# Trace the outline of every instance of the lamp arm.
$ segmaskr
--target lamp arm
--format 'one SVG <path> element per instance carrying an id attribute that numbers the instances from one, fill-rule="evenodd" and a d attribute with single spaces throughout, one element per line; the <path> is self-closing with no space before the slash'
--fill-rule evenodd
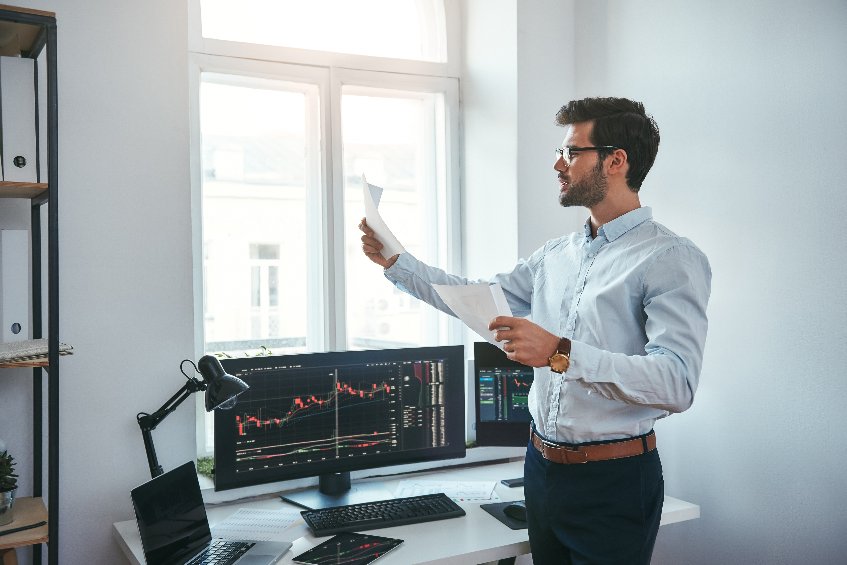
<path id="1" fill-rule="evenodd" d="M 181 388 L 153 414 L 140 413 L 136 416 L 142 434 L 152 479 L 163 473 L 163 469 L 158 461 L 151 433 L 161 422 L 192 394 L 198 391 L 205 390 L 206 384 L 193 378 L 189 378 L 185 385 Z"/>

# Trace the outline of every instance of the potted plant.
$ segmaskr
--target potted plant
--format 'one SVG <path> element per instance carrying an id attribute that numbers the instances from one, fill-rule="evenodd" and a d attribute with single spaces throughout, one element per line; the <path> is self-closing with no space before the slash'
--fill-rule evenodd
<path id="1" fill-rule="evenodd" d="M 0 455 L 0 526 L 7 524 L 13 521 L 13 508 L 17 487 L 17 475 L 14 471 L 15 462 L 13 457 L 4 449 Z"/>

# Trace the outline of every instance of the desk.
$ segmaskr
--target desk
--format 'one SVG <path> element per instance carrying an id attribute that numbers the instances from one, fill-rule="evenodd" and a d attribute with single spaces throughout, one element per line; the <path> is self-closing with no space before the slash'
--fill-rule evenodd
<path id="1" fill-rule="evenodd" d="M 443 564 L 478 564 L 530 553 L 527 530 L 512 530 L 479 507 L 479 503 L 459 503 L 467 513 L 466 517 L 367 531 L 372 534 L 405 539 L 402 545 L 377 561 L 379 565 Z M 523 499 L 523 488 L 509 488 L 498 483 L 501 479 L 519 477 L 523 475 L 523 460 L 511 462 L 454 468 L 375 479 L 391 490 L 401 481 L 413 478 L 419 479 L 473 481 L 497 481 L 496 492 L 503 501 Z M 131 565 L 139 565 L 144 563 L 140 539 L 135 520 L 114 523 L 113 533 Z M 326 539 L 314 537 L 301 521 L 287 530 L 289 540 L 293 540 L 292 548 L 279 563 L 287 565 L 292 563 L 292 558 Z M 275 496 L 265 499 L 208 508 L 210 524 L 221 521 L 241 507 L 276 509 L 290 506 Z M 661 525 L 698 518 L 700 513 L 699 506 L 670 497 L 665 497 Z"/>

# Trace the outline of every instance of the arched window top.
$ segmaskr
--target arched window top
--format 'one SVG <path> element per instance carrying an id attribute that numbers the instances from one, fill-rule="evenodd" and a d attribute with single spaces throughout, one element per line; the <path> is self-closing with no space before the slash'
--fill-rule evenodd
<path id="1" fill-rule="evenodd" d="M 229 0 L 200 0 L 202 34 L 205 38 L 321 51 L 435 62 L 446 62 L 447 58 L 444 0 L 243 0 L 236 2 Z"/>

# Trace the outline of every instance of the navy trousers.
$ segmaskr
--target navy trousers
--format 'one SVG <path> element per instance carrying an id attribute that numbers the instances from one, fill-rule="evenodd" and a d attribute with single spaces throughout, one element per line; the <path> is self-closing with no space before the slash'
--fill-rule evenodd
<path id="1" fill-rule="evenodd" d="M 660 458 L 657 450 L 631 457 L 580 464 L 559 464 L 544 459 L 539 451 L 529 442 L 525 462 L 525 496 L 528 518 L 528 532 L 534 565 L 649 565 L 661 517 L 664 494 L 664 484 Z"/>

